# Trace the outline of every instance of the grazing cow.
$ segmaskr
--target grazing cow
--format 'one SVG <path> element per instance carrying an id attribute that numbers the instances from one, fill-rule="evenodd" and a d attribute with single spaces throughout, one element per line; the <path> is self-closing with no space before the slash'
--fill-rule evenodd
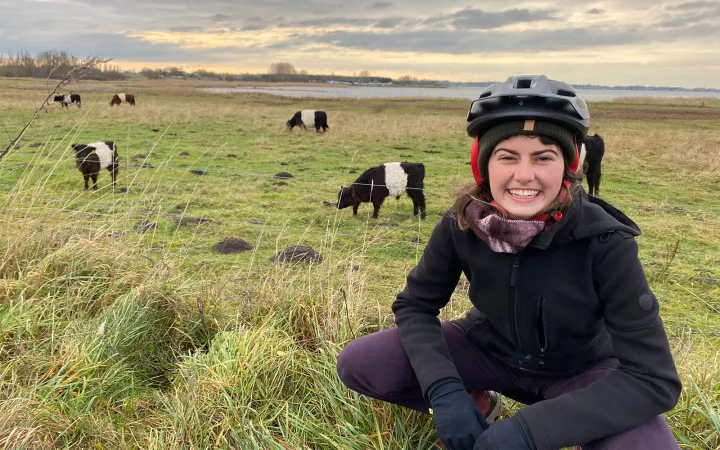
<path id="1" fill-rule="evenodd" d="M 100 171 L 104 168 L 111 172 L 112 178 L 112 186 L 114 188 L 119 168 L 119 158 L 115 142 L 96 142 L 88 144 L 73 144 L 72 146 L 76 154 L 76 167 L 83 173 L 84 179 L 84 189 L 88 190 L 88 181 L 91 177 L 93 181 L 93 190 L 97 190 L 97 178 Z"/>
<path id="2" fill-rule="evenodd" d="M 75 105 L 79 108 L 81 108 L 81 98 L 79 94 L 67 94 L 65 95 L 55 95 L 53 99 L 54 102 L 58 102 L 62 105 L 60 106 L 68 109 L 68 105 L 71 103 Z"/>
<path id="3" fill-rule="evenodd" d="M 125 102 L 132 106 L 135 106 L 135 99 L 134 94 L 121 93 L 119 94 L 115 94 L 111 99 L 109 103 L 110 106 L 119 105 L 123 102 Z"/>
<path id="4" fill-rule="evenodd" d="M 297 111 L 291 119 L 287 121 L 286 126 L 287 130 L 289 131 L 297 125 L 306 131 L 308 127 L 314 127 L 318 133 L 322 127 L 324 133 L 329 127 L 327 120 L 327 115 L 324 111 L 310 110 L 304 110 L 300 111 Z"/>
<path id="5" fill-rule="evenodd" d="M 426 209 L 423 189 L 425 170 L 423 163 L 395 162 L 390 162 L 368 169 L 360 175 L 350 187 L 342 187 L 338 194 L 337 208 L 342 209 L 349 206 L 353 206 L 353 215 L 357 215 L 359 203 L 372 201 L 374 209 L 372 218 L 377 219 L 380 208 L 386 197 L 390 195 L 399 199 L 404 191 L 412 199 L 414 208 L 414 216 L 420 212 L 422 220 L 426 218 Z"/>
<path id="6" fill-rule="evenodd" d="M 583 140 L 578 171 L 576 173 L 578 180 L 582 181 L 584 177 L 587 177 L 588 186 L 590 195 L 599 196 L 599 189 L 601 177 L 601 165 L 605 150 L 604 139 L 596 133 L 592 136 L 588 136 Z"/>

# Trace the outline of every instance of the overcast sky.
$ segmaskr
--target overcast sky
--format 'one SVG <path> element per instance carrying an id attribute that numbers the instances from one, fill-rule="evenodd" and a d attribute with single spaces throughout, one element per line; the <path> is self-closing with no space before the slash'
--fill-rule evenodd
<path id="1" fill-rule="evenodd" d="M 296 69 L 316 73 L 354 74 L 366 69 L 372 74 L 396 77 L 407 73 L 416 77 L 460 81 L 504 80 L 509 75 L 542 73 L 571 83 L 630 84 L 720 88 L 720 1 L 685 1 L 639 0 L 583 2 L 568 0 L 518 2 L 486 1 L 391 0 L 387 1 L 293 0 L 228 1 L 212 0 L 0 0 L 0 52 L 66 50 L 79 57 L 98 55 L 111 58 L 123 68 L 179 66 L 187 70 L 202 68 L 231 72 L 266 72 L 272 62 L 290 62 Z"/>

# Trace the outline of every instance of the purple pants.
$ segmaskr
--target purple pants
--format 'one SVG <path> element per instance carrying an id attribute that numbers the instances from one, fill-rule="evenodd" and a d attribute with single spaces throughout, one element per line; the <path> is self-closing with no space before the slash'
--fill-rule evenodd
<path id="1" fill-rule="evenodd" d="M 424 412 L 428 411 L 429 405 L 423 398 L 416 376 L 400 340 L 397 328 L 392 328 L 355 339 L 346 346 L 337 358 L 337 370 L 340 378 L 350 389 L 374 398 Z M 528 399 L 540 400 L 544 398 L 553 398 L 584 387 L 599 379 L 606 377 L 615 369 L 609 364 L 601 364 L 583 373 L 566 378 L 549 378 L 530 376 L 503 364 L 492 358 L 470 340 L 460 326 L 452 322 L 443 322 L 442 329 L 450 354 L 465 385 L 468 390 L 511 392 L 518 394 L 511 397 L 525 402 L 523 395 Z M 659 415 L 646 423 L 630 430 L 589 443 L 578 443 L 585 450 L 678 450 L 679 446 L 663 416 Z"/>

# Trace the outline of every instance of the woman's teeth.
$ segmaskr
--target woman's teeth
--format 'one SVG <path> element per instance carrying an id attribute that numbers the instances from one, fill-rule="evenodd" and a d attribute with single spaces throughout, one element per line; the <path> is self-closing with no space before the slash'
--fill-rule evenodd
<path id="1" fill-rule="evenodd" d="M 518 190 L 512 189 L 508 191 L 514 196 L 522 198 L 532 198 L 536 197 L 539 193 L 539 191 L 533 190 Z"/>

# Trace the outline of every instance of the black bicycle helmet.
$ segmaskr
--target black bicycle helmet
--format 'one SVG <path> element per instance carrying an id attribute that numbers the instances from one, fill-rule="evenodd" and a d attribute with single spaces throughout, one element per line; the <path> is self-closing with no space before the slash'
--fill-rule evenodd
<path id="1" fill-rule="evenodd" d="M 585 102 L 570 85 L 562 81 L 550 80 L 544 75 L 531 75 L 527 76 L 511 76 L 504 82 L 493 84 L 484 89 L 478 98 L 472 102 L 467 118 L 467 132 L 469 136 L 481 138 L 486 131 L 499 123 L 515 120 L 538 119 L 555 123 L 571 130 L 579 143 L 587 135 L 589 128 L 589 112 Z"/>

